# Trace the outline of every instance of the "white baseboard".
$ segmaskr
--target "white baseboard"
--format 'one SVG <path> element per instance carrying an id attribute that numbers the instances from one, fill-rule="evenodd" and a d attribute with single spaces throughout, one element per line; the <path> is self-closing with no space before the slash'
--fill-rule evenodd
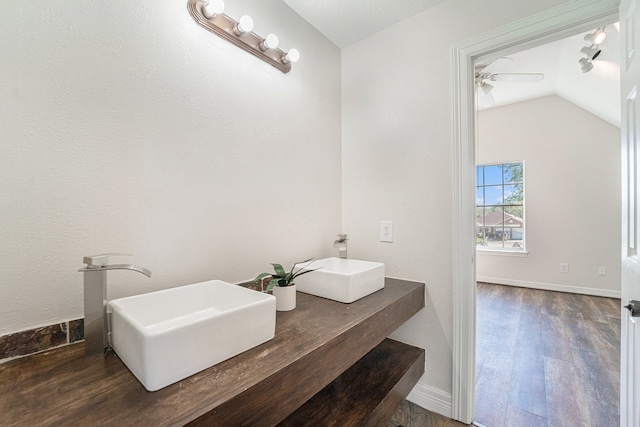
<path id="1" fill-rule="evenodd" d="M 451 418 L 452 410 L 452 395 L 434 387 L 422 384 L 419 381 L 406 399 L 411 402 L 420 406 L 432 412 L 439 414 L 448 418 Z"/>
<path id="2" fill-rule="evenodd" d="M 567 285 L 547 283 L 523 281 L 517 280 L 480 276 L 477 276 L 475 281 L 504 285 L 554 291 L 581 294 L 595 296 L 614 298 L 621 298 L 621 292 L 617 291 Z"/>

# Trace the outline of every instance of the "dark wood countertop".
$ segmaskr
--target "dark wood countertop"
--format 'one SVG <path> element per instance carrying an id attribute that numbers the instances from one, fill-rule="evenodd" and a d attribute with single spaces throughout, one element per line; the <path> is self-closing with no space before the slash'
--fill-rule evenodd
<path id="1" fill-rule="evenodd" d="M 290 312 L 277 312 L 276 337 L 268 342 L 156 392 L 147 392 L 117 356 L 84 358 L 84 344 L 68 346 L 0 365 L 0 424 L 4 426 L 41 425 L 114 425 L 121 426 L 234 425 L 266 426 L 278 423 L 354 364 L 424 306 L 424 284 L 387 278 L 384 289 L 351 304 L 344 304 L 298 292 L 297 309 Z"/>

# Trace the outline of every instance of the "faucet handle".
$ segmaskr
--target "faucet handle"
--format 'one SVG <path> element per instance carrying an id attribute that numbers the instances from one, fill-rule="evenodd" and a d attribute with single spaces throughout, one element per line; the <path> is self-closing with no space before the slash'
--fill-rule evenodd
<path id="1" fill-rule="evenodd" d="M 347 234 L 337 234 L 337 236 L 340 241 L 344 241 L 348 240 Z"/>
<path id="2" fill-rule="evenodd" d="M 110 257 L 117 256 L 133 256 L 132 254 L 116 253 L 106 253 L 108 254 L 103 254 L 83 257 L 83 263 L 87 264 L 88 267 L 100 267 L 108 265 L 108 261 Z"/>

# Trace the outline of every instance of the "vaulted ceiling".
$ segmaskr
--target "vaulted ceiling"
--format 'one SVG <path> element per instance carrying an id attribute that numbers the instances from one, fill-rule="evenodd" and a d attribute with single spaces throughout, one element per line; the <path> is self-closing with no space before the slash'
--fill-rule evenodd
<path id="1" fill-rule="evenodd" d="M 511 60 L 498 60 L 486 70 L 495 73 L 541 72 L 545 75 L 544 81 L 535 83 L 492 82 L 495 101 L 494 107 L 552 94 L 560 96 L 616 126 L 620 127 L 620 98 L 619 81 L 620 47 L 619 26 L 607 25 L 607 40 L 601 45 L 602 53 L 594 62 L 594 67 L 589 73 L 582 73 L 578 60 L 583 56 L 579 50 L 587 44 L 583 39 L 585 33 L 510 55 Z M 326 0 L 319 2 L 304 0 L 284 0 L 287 4 L 340 48 L 344 48 L 411 16 L 420 13 L 445 0 L 405 0 L 401 2 L 390 0 Z"/>

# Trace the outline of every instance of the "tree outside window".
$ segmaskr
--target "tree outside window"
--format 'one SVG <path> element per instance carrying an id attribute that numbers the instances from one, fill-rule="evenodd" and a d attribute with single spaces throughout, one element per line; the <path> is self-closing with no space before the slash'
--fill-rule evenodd
<path id="1" fill-rule="evenodd" d="M 495 249 L 521 252 L 525 250 L 524 197 L 524 171 L 523 162 L 508 163 L 493 165 L 480 165 L 476 167 L 476 241 L 479 249 Z"/>

